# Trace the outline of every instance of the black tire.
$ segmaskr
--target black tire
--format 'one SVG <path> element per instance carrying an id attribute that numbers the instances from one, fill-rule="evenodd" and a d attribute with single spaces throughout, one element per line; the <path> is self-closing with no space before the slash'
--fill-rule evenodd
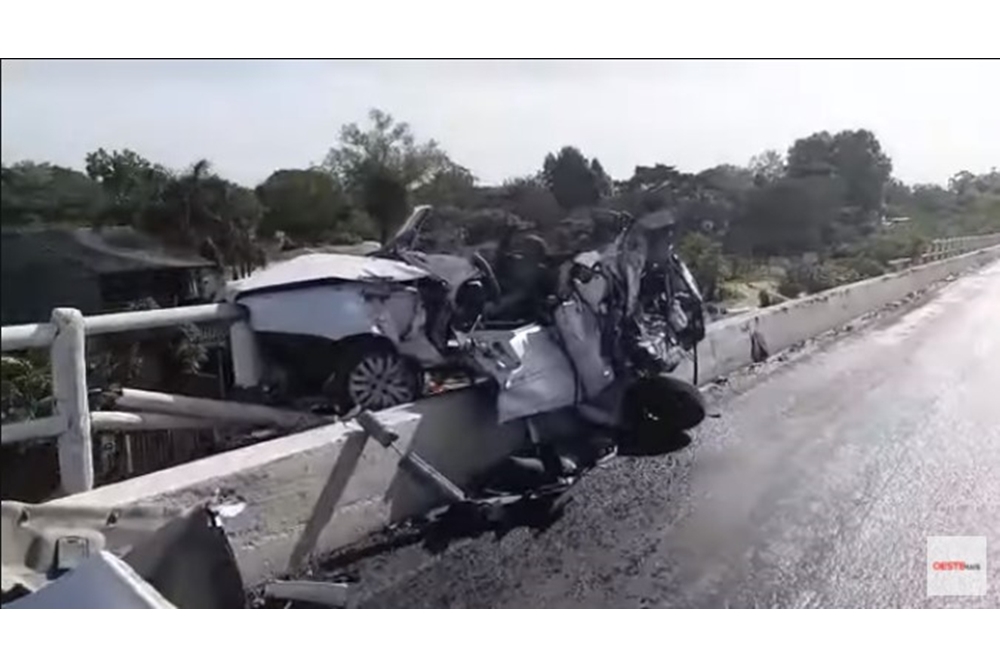
<path id="1" fill-rule="evenodd" d="M 656 428 L 666 434 L 675 433 L 693 428 L 702 422 L 706 415 L 706 408 L 703 397 L 697 387 L 681 379 L 666 375 L 638 379 L 625 394 L 625 404 L 626 424 L 633 429 L 638 429 L 642 425 L 649 428 L 650 423 L 654 423 Z"/>
<path id="2" fill-rule="evenodd" d="M 346 346 L 330 384 L 336 401 L 345 411 L 355 406 L 375 411 L 414 401 L 421 396 L 421 373 L 416 364 L 401 355 L 388 343 L 367 341 Z"/>

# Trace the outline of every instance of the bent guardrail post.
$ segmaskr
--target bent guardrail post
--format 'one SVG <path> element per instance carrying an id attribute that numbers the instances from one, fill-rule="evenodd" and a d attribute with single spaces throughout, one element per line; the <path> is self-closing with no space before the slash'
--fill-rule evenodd
<path id="1" fill-rule="evenodd" d="M 229 335 L 233 369 L 233 382 L 236 387 L 249 388 L 259 385 L 262 377 L 262 363 L 257 342 L 257 337 L 246 319 L 233 321 L 230 326 Z"/>
<path id="2" fill-rule="evenodd" d="M 395 445 L 398 435 L 387 429 L 369 410 L 362 410 L 355 416 L 355 420 L 370 437 L 387 449 L 392 449 L 400 458 L 400 466 L 407 470 L 418 478 L 431 484 L 453 502 L 463 502 L 467 500 L 465 493 L 460 488 L 424 459 L 414 452 L 404 452 Z"/>
<path id="3" fill-rule="evenodd" d="M 94 471 L 85 361 L 85 320 L 80 311 L 72 308 L 58 308 L 53 310 L 51 323 L 57 328 L 50 350 L 53 395 L 55 399 L 55 414 L 65 420 L 66 429 L 58 436 L 58 457 L 62 489 L 69 494 L 90 490 L 94 485 Z"/>

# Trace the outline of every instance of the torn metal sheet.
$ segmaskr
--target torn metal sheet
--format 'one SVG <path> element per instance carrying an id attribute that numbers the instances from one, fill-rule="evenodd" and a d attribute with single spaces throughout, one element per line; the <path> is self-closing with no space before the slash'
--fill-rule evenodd
<path id="1" fill-rule="evenodd" d="M 5 500 L 0 505 L 0 519 L 2 590 L 4 603 L 47 588 L 104 551 L 117 556 L 174 605 L 183 608 L 232 608 L 245 606 L 243 583 L 231 547 L 214 511 L 199 505 L 187 511 L 154 507 L 106 508 L 65 505 L 32 505 Z"/>
<path id="2" fill-rule="evenodd" d="M 448 285 L 450 295 L 453 296 L 462 283 L 477 276 L 479 272 L 472 262 L 462 256 L 442 254 L 430 254 L 414 251 L 400 253 L 407 263 L 423 270 L 441 280 Z"/>
<path id="3" fill-rule="evenodd" d="M 569 356 L 582 386 L 584 398 L 594 398 L 614 380 L 615 374 L 611 364 L 602 354 L 602 342 L 599 322 L 595 313 L 578 298 L 561 303 L 554 311 L 554 321 L 564 349 Z"/>
<path id="4" fill-rule="evenodd" d="M 100 550 L 87 558 L 77 567 L 41 589 L 4 605 L 4 609 L 165 609 L 176 608 L 171 603 L 127 564 L 109 552 Z"/>
<path id="5" fill-rule="evenodd" d="M 498 396 L 498 415 L 500 423 L 527 416 L 558 409 L 578 402 L 579 393 L 573 369 L 568 358 L 546 328 L 539 325 L 530 325 L 509 331 L 485 330 L 472 333 L 468 337 L 471 344 L 468 349 L 482 370 L 498 382 L 500 389 Z"/>
<path id="6" fill-rule="evenodd" d="M 183 514 L 179 511 L 152 507 L 119 509 L 52 505 L 34 505 L 4 500 L 0 505 L 0 571 L 3 580 L 0 586 L 5 600 L 16 591 L 31 592 L 43 587 L 72 567 L 73 561 L 78 561 L 104 550 L 122 556 L 134 544 L 150 538 L 156 531 Z"/>
<path id="7" fill-rule="evenodd" d="M 148 538 L 137 543 L 124 555 L 124 560 L 176 606 L 181 608 L 222 609 L 245 608 L 246 602 L 243 581 L 230 543 L 221 525 L 225 519 L 214 510 L 198 507 L 168 523 Z M 239 502 L 222 506 L 222 512 L 231 514 L 239 509 Z"/>

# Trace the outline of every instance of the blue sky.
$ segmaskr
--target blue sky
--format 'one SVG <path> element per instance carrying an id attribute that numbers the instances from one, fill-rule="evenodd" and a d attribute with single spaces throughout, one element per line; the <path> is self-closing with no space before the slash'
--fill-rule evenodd
<path id="1" fill-rule="evenodd" d="M 1000 164 L 1000 62 L 658 61 L 429 62 L 423 61 L 6 61 L 2 64 L 2 160 L 7 163 L 26 158 L 82 167 L 84 154 L 97 147 L 130 148 L 172 168 L 182 168 L 205 156 L 221 174 L 250 186 L 261 181 L 274 169 L 305 166 L 321 161 L 345 122 L 364 120 L 367 109 L 377 106 L 410 123 L 419 138 L 433 138 L 487 184 L 537 170 L 545 154 L 569 143 L 598 158 L 615 178 L 628 177 L 635 165 L 662 162 L 693 172 L 720 163 L 746 164 L 751 155 L 772 147 L 783 151 L 794 139 L 818 130 L 866 127 L 875 132 L 894 161 L 895 174 L 909 182 L 944 182 L 958 170 L 985 171 Z"/>

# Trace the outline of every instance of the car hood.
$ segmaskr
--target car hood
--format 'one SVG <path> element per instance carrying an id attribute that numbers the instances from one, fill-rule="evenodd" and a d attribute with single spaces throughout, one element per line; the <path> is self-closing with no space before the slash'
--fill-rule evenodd
<path id="1" fill-rule="evenodd" d="M 395 260 L 363 256 L 326 253 L 314 253 L 275 263 L 256 271 L 246 278 L 228 283 L 226 289 L 227 300 L 234 300 L 246 294 L 264 291 L 273 291 L 317 283 L 347 281 L 374 282 L 410 282 L 429 277 L 429 273 L 423 269 Z"/>

